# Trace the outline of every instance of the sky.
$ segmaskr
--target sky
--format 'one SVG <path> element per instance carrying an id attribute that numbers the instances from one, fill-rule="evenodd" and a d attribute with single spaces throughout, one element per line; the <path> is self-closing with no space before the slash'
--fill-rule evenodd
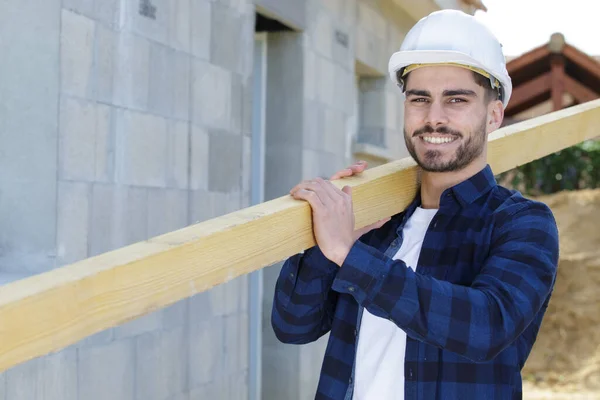
<path id="1" fill-rule="evenodd" d="M 600 0 L 482 0 L 489 11 L 485 12 L 477 11 L 475 16 L 487 25 L 498 38 L 502 44 L 506 56 L 517 56 L 548 42 L 552 33 L 557 32 L 563 33 L 567 42 L 584 52 L 594 56 L 600 56 Z"/>

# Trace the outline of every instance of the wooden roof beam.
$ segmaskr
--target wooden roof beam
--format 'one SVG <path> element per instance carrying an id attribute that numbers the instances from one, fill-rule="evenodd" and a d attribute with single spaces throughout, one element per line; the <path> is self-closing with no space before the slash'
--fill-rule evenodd
<path id="1" fill-rule="evenodd" d="M 518 86 L 514 89 L 510 100 L 505 112 L 507 114 L 514 114 L 517 110 L 521 110 L 524 104 L 528 104 L 534 99 L 546 93 L 551 91 L 552 79 L 552 73 L 548 72 L 524 84 Z"/>
<path id="2" fill-rule="evenodd" d="M 600 81 L 600 64 L 594 59 L 570 45 L 566 45 L 562 51 L 565 57 L 566 57 L 571 61 L 579 65 L 583 69 Z"/>
<path id="3" fill-rule="evenodd" d="M 600 98 L 600 95 L 567 75 L 565 78 L 565 90 L 574 97 L 577 102 L 581 104 L 587 102 Z"/>

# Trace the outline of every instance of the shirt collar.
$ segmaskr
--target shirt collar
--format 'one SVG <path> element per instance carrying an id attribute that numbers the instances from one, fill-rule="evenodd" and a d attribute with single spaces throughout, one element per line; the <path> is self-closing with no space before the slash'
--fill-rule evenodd
<path id="1" fill-rule="evenodd" d="M 489 164 L 480 171 L 468 179 L 453 186 L 445 190 L 442 194 L 440 201 L 441 208 L 450 201 L 456 202 L 462 207 L 469 205 L 488 192 L 498 184 Z M 400 215 L 402 217 L 398 222 L 396 229 L 400 233 L 407 220 L 414 212 L 417 207 L 421 205 L 420 188 L 419 184 L 414 199 Z"/>
<path id="2" fill-rule="evenodd" d="M 454 197 L 461 207 L 464 207 L 472 203 L 488 192 L 497 185 L 496 180 L 489 164 L 480 171 L 468 179 L 454 186 L 449 188 L 442 193 L 440 204 L 444 203 L 447 197 Z"/>

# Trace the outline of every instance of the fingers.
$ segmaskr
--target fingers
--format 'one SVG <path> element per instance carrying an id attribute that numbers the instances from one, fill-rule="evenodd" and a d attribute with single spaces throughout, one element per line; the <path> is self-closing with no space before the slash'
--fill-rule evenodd
<path id="1" fill-rule="evenodd" d="M 291 195 L 296 199 L 303 200 L 308 202 L 313 210 L 317 211 L 322 209 L 324 206 L 323 202 L 317 191 L 306 189 L 308 188 L 300 188 Z"/>
<path id="2" fill-rule="evenodd" d="M 366 161 L 361 160 L 353 164 L 349 167 L 335 173 L 330 179 L 331 180 L 342 179 L 340 178 L 351 176 L 362 172 L 367 168 L 368 164 Z"/>

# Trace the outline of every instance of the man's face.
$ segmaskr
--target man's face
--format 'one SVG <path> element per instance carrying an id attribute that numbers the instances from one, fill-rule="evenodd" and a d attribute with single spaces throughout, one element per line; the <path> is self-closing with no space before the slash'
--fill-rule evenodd
<path id="1" fill-rule="evenodd" d="M 485 89 L 476 83 L 471 71 L 463 68 L 450 66 L 420 67 L 411 72 L 406 87 L 404 134 L 407 147 L 411 155 L 423 170 L 431 172 L 447 172 L 461 170 L 483 156 L 483 151 L 486 145 L 488 133 L 496 127 L 495 123 L 490 124 L 488 115 L 499 102 L 495 101 L 488 104 L 485 100 Z"/>

